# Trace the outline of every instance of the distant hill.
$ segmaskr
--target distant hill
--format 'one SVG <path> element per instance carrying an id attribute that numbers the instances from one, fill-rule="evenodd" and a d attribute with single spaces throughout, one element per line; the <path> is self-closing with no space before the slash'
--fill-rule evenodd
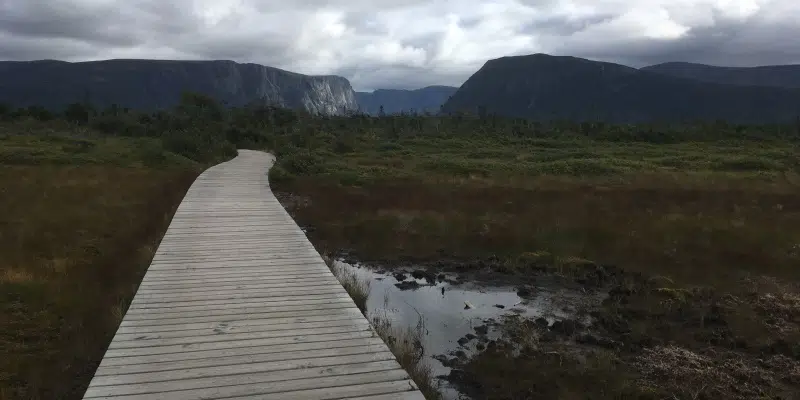
<path id="1" fill-rule="evenodd" d="M 800 115 L 800 89 L 728 85 L 700 82 L 611 63 L 599 62 L 579 58 L 537 54 L 525 56 L 505 57 L 488 61 L 484 66 L 467 80 L 443 107 L 444 112 L 468 111 L 474 113 L 493 113 L 500 115 L 538 119 L 599 120 L 613 122 L 679 121 L 724 119 L 733 122 L 756 122 L 789 121 Z"/>
<path id="2" fill-rule="evenodd" d="M 726 84 L 796 88 L 800 88 L 800 65 L 785 65 L 750 67 L 724 67 L 682 62 L 670 62 L 646 67 L 641 70 L 706 82 Z"/>
<path id="3" fill-rule="evenodd" d="M 425 112 L 438 113 L 441 107 L 445 102 L 458 88 L 446 86 L 429 86 L 420 89 L 412 90 L 386 89 L 379 89 L 372 92 L 356 92 L 356 98 L 361 111 L 371 115 L 378 115 L 381 106 L 383 106 L 385 114 L 397 114 L 403 112 L 415 111 L 421 113 Z"/>
<path id="4" fill-rule="evenodd" d="M 113 104 L 134 109 L 153 110 L 171 107 L 177 104 L 183 91 L 201 92 L 232 106 L 238 106 L 256 101 L 323 114 L 342 114 L 358 110 L 355 94 L 348 80 L 337 76 L 309 76 L 255 64 L 241 64 L 229 61 L 114 60 L 72 63 L 60 61 L 45 60 L 25 62 L 0 61 L 0 102 L 16 106 L 40 105 L 50 109 L 59 109 L 71 103 L 87 100 L 96 107 L 104 108 Z"/>

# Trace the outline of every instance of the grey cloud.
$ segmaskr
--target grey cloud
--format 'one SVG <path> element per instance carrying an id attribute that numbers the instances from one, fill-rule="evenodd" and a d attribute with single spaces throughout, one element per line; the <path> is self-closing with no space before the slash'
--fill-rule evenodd
<path id="1" fill-rule="evenodd" d="M 613 18 L 614 14 L 604 14 L 580 18 L 569 18 L 565 16 L 554 16 L 539 20 L 533 21 L 525 26 L 521 31 L 530 34 L 542 34 L 558 36 L 568 36 L 584 30 L 589 26 L 607 22 Z"/>
<path id="2" fill-rule="evenodd" d="M 228 59 L 241 62 L 257 62 L 257 60 L 266 58 L 275 66 L 291 63 L 293 56 L 290 43 L 273 41 L 269 38 L 228 36 L 224 37 L 209 37 L 202 34 L 198 34 L 184 39 L 181 43 L 180 48 L 203 59 Z"/>
<path id="3" fill-rule="evenodd" d="M 681 38 L 670 40 L 645 39 L 641 38 L 625 39 L 602 46 L 588 48 L 580 43 L 573 43 L 563 40 L 561 46 L 554 46 L 557 52 L 639 67 L 670 61 L 682 61 L 731 66 L 749 66 L 773 64 L 791 64 L 800 62 L 800 43 L 790 39 L 800 37 L 800 25 L 788 23 L 777 25 L 758 24 L 758 16 L 741 21 L 727 19 L 717 15 L 713 26 L 692 28 Z"/>
<path id="4" fill-rule="evenodd" d="M 371 91 L 375 89 L 415 89 L 435 85 L 459 86 L 468 76 L 448 74 L 414 67 L 399 65 L 386 66 L 382 65 L 373 67 L 343 68 L 335 72 L 339 75 L 350 77 L 356 91 Z"/>
<path id="5" fill-rule="evenodd" d="M 88 44 L 82 42 L 69 39 L 33 40 L 27 38 L 8 35 L 7 33 L 0 33 L 0 59 L 9 60 L 59 59 L 60 60 L 79 60 L 85 58 L 90 58 L 96 54 L 97 48 Z"/>
<path id="6" fill-rule="evenodd" d="M 367 35 L 383 35 L 388 34 L 388 30 L 377 21 L 371 13 L 360 11 L 355 12 L 350 12 L 345 15 L 343 22 L 350 28 L 355 30 L 356 32 Z"/>
<path id="7" fill-rule="evenodd" d="M 258 63 L 301 72 L 337 74 L 347 77 L 357 89 L 392 88 L 415 88 L 435 84 L 458 85 L 491 57 L 542 52 L 583 57 L 638 66 L 670 61 L 687 61 L 726 65 L 750 65 L 800 63 L 800 14 L 793 0 L 771 0 L 757 13 L 745 19 L 728 18 L 709 0 L 684 1 L 679 16 L 712 15 L 711 25 L 691 27 L 685 35 L 674 39 L 650 39 L 642 32 L 592 34 L 592 28 L 603 27 L 633 8 L 649 9 L 679 1 L 655 0 L 495 0 L 491 9 L 481 0 L 403 0 L 388 2 L 377 0 L 300 0 L 296 2 L 247 0 L 0 0 L 0 59 L 51 59 L 78 60 L 108 58 L 119 55 L 144 58 L 221 59 Z M 197 10 L 222 8 L 231 7 L 224 17 L 205 19 Z M 398 44 L 422 50 L 392 56 L 391 50 Z M 450 15 L 458 16 L 456 26 L 448 25 Z M 514 10 L 500 16 L 502 10 Z M 577 13 L 575 4 L 583 6 Z"/>
<path id="8" fill-rule="evenodd" d="M 83 41 L 116 46 L 130 46 L 136 44 L 137 40 L 132 33 L 119 29 L 119 25 L 109 25 L 108 21 L 114 23 L 120 16 L 108 17 L 115 10 L 103 6 L 88 8 L 67 7 L 63 4 L 56 3 L 52 4 L 42 0 L 29 0 L 21 3 L 6 3 L 0 10 L 0 29 L 6 33 L 15 36 L 42 38 L 52 38 L 73 39 Z"/>
<path id="9" fill-rule="evenodd" d="M 96 53 L 108 48 L 126 48 L 135 47 L 151 40 L 155 37 L 161 38 L 183 34 L 197 30 L 198 23 L 187 11 L 188 3 L 184 0 L 170 2 L 154 1 L 129 1 L 112 4 L 106 2 L 95 4 L 80 2 L 37 0 L 5 0 L 0 5 L 0 31 L 13 38 L 39 39 L 45 43 L 29 41 L 30 49 L 24 52 L 34 57 L 53 58 L 52 54 L 59 54 L 60 58 L 72 48 L 76 56 L 92 53 L 86 49 L 86 45 L 93 46 Z M 0 47 L 7 58 L 10 55 L 4 51 L 12 46 L 4 42 Z"/>
<path id="10" fill-rule="evenodd" d="M 465 18 L 458 21 L 458 24 L 461 29 L 463 29 L 467 30 L 475 27 L 479 25 L 482 21 L 482 19 L 478 17 L 472 17 L 468 18 Z"/>

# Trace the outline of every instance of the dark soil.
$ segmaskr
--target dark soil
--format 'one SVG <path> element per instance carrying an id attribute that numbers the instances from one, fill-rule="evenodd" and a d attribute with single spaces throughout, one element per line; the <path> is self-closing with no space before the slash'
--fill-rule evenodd
<path id="1" fill-rule="evenodd" d="M 503 338 L 472 357 L 449 361 L 455 368 L 447 379 L 462 391 L 480 399 L 576 398 L 625 398 L 737 399 L 768 398 L 793 399 L 800 391 L 800 297 L 786 287 L 775 293 L 754 292 L 724 295 L 708 288 L 678 289 L 660 286 L 658 280 L 616 272 L 607 286 L 608 296 L 602 305 L 590 311 L 594 323 L 588 325 L 576 320 L 560 320 L 550 324 L 542 318 L 533 321 L 516 318 L 505 321 Z"/>

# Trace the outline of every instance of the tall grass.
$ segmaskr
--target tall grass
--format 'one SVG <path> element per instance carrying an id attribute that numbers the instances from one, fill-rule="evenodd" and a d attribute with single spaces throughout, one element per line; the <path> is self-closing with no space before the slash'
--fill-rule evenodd
<path id="1" fill-rule="evenodd" d="M 196 171 L 171 168 L 138 168 L 86 165 L 61 165 L 17 166 L 1 165 L 0 174 L 0 265 L 0 360 L 0 399 L 76 399 L 81 397 L 132 298 L 176 207 L 196 175 Z"/>
<path id="2" fill-rule="evenodd" d="M 343 266 L 335 262 L 332 257 L 325 255 L 323 259 L 331 271 L 336 277 L 362 313 L 366 313 L 367 309 L 367 302 L 371 289 L 371 282 L 366 279 L 359 278 L 357 274 L 353 271 L 348 270 Z"/>
<path id="3" fill-rule="evenodd" d="M 405 369 L 427 399 L 440 399 L 432 370 L 424 359 L 424 349 L 422 345 L 422 339 L 425 331 L 424 326 L 424 321 L 421 316 L 416 326 L 398 327 L 393 325 L 384 307 L 383 314 L 375 312 L 369 318 L 376 333 L 382 338 L 396 358 L 399 364 Z M 366 304 L 370 294 L 371 282 L 367 279 L 359 276 L 353 271 L 338 263 L 329 255 L 324 255 L 323 259 L 365 316 L 367 312 Z M 388 298 L 384 298 L 384 302 L 388 303 Z"/>
<path id="4" fill-rule="evenodd" d="M 376 311 L 369 317 L 376 332 L 386 343 L 397 359 L 398 363 L 404 368 L 423 394 L 427 400 L 442 399 L 432 369 L 426 361 L 422 340 L 425 333 L 424 319 L 421 315 L 416 326 L 395 326 L 386 312 L 387 307 L 385 306 L 382 313 Z M 388 303 L 389 299 L 385 298 L 384 303 Z"/>

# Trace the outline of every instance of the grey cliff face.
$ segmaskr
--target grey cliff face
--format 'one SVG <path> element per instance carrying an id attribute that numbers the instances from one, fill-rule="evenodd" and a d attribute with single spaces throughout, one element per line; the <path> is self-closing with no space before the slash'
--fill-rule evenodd
<path id="1" fill-rule="evenodd" d="M 28 62 L 0 62 L 0 102 L 20 107 L 38 105 L 57 110 L 73 102 L 87 101 L 96 107 L 104 108 L 113 104 L 134 109 L 153 110 L 168 108 L 178 104 L 182 92 L 187 91 L 203 93 L 231 106 L 240 106 L 253 103 L 270 104 L 322 114 L 344 114 L 358 109 L 353 89 L 347 79 L 336 76 L 309 76 L 255 64 L 240 64 L 230 61 L 115 60 L 75 63 L 48 60 Z"/>
<path id="2" fill-rule="evenodd" d="M 324 76 L 322 77 L 314 77 L 309 83 L 309 90 L 304 91 L 302 103 L 307 111 L 314 113 L 332 115 L 342 115 L 358 111 L 358 104 L 356 100 L 355 93 L 350 84 L 345 78 L 334 76 Z"/>

